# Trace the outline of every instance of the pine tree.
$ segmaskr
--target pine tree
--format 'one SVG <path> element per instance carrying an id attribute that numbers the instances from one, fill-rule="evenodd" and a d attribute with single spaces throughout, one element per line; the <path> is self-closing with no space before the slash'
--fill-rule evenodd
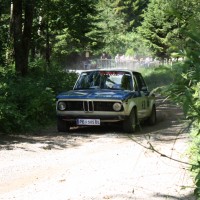
<path id="1" fill-rule="evenodd" d="M 115 6 L 115 10 L 117 14 L 124 18 L 125 23 L 127 27 L 127 31 L 131 31 L 140 26 L 143 19 L 142 15 L 146 7 L 148 6 L 149 0 L 115 0 L 114 4 Z"/>
<path id="2" fill-rule="evenodd" d="M 156 57 L 158 57 L 162 59 L 162 60 L 167 59 L 169 59 L 170 55 L 168 51 L 171 45 L 170 40 L 176 33 L 174 31 L 177 27 L 178 26 L 176 17 L 172 15 L 169 11 L 169 1 L 163 0 L 151 0 L 149 4 L 147 9 L 144 14 L 144 20 L 141 25 L 138 29 L 138 31 L 141 35 L 147 42 L 147 43 L 154 53 Z"/>

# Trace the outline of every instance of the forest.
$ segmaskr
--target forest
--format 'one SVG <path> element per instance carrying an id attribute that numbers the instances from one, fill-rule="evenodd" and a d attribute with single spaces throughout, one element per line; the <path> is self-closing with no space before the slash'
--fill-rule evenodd
<path id="1" fill-rule="evenodd" d="M 195 194 L 200 197 L 200 95 L 200 4 L 200 0 L 75 0 L 0 0 L 0 123 L 0 132 L 9 133 L 20 133 L 29 131 L 37 127 L 44 126 L 51 122 L 55 115 L 55 97 L 58 92 L 69 89 L 77 77 L 77 73 L 65 73 L 65 67 L 84 61 L 87 51 L 91 58 L 98 58 L 104 51 L 113 58 L 117 53 L 141 58 L 147 56 L 161 61 L 182 58 L 184 59 L 169 67 L 168 73 L 173 74 L 173 82 L 162 89 L 162 93 L 183 108 L 193 142 L 190 150 L 193 166 L 191 170 L 194 174 L 194 180 L 196 185 Z"/>
<path id="2" fill-rule="evenodd" d="M 69 0 L 65 1 L 57 0 L 12 0 L 14 1 L 1 0 L 0 17 L 0 63 L 2 67 L 14 65 L 14 71 L 22 76 L 26 76 L 36 63 L 44 62 L 43 70 L 48 70 L 53 65 L 58 65 L 62 67 L 69 65 L 73 62 L 83 60 L 87 51 L 89 52 L 91 57 L 99 56 L 103 51 L 112 56 L 119 54 L 133 55 L 137 57 L 147 56 L 151 56 L 160 60 L 175 58 L 180 57 L 184 50 L 188 31 L 198 24 L 199 16 L 199 2 L 196 0 L 172 0 L 168 1 L 164 0 L 97 0 L 81 0 L 75 1 Z"/>

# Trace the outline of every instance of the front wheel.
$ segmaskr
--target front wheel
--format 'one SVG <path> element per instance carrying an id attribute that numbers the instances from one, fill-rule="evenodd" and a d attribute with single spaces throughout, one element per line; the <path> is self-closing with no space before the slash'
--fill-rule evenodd
<path id="1" fill-rule="evenodd" d="M 57 128 L 58 132 L 68 132 L 70 128 L 69 123 L 61 119 L 57 118 Z"/>
<path id="2" fill-rule="evenodd" d="M 137 121 L 137 116 L 135 108 L 134 110 L 133 108 L 130 114 L 127 119 L 123 121 L 123 130 L 128 133 L 134 133 L 136 129 Z"/>

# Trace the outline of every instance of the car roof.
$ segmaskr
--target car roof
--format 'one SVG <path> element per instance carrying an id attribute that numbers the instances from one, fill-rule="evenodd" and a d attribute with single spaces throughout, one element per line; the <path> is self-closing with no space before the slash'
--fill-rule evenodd
<path id="1" fill-rule="evenodd" d="M 110 69 L 105 68 L 107 69 L 100 68 L 102 69 L 93 69 L 85 70 L 81 70 L 81 73 L 87 72 L 100 71 L 117 71 L 115 72 L 120 71 L 125 72 L 136 73 L 140 73 L 140 72 L 132 70 L 126 69 L 116 68 L 118 69 L 114 68 L 110 68 Z"/>

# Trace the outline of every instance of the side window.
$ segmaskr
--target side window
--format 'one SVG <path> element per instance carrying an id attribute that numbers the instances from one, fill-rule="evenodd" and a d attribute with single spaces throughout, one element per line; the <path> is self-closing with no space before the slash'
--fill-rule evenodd
<path id="1" fill-rule="evenodd" d="M 146 87 L 147 88 L 144 80 L 142 76 L 138 73 L 135 73 L 133 74 L 135 78 L 137 83 L 137 87 L 139 88 L 137 88 L 140 92 L 142 89 L 142 88 Z"/>
<path id="2" fill-rule="evenodd" d="M 133 90 L 133 84 L 131 74 L 127 73 L 128 74 L 124 74 L 121 80 L 121 88 L 127 90 Z"/>

